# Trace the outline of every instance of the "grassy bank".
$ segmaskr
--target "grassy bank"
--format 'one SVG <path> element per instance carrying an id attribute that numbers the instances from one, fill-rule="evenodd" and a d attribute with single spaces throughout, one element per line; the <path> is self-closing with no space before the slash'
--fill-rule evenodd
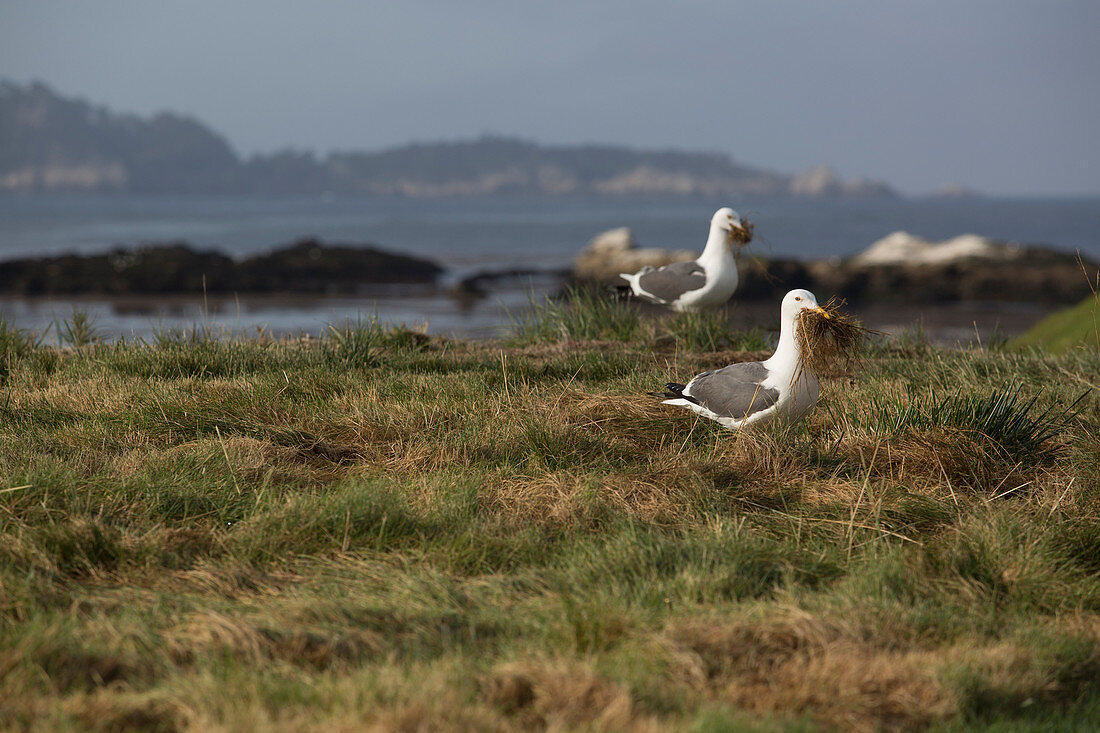
<path id="1" fill-rule="evenodd" d="M 860 368 L 828 376 L 819 408 L 797 428 L 736 435 L 644 396 L 668 380 L 760 353 L 764 334 L 725 334 L 716 320 L 691 316 L 637 328 L 614 306 L 602 313 L 543 310 L 508 342 L 478 344 L 432 339 L 367 323 L 336 329 L 322 340 L 226 342 L 189 334 L 164 334 L 154 343 L 46 347 L 5 326 L 0 334 L 0 729 L 326 729 L 473 730 L 582 729 L 762 730 L 1095 727 L 1100 718 L 1100 398 L 1084 391 L 1100 387 L 1100 353 L 1080 350 L 1065 355 L 932 349 L 919 342 L 877 345 Z"/>
<path id="2" fill-rule="evenodd" d="M 1052 314 L 1035 325 L 1026 332 L 1009 342 L 1010 348 L 1027 349 L 1040 348 L 1049 353 L 1057 354 L 1080 348 L 1093 349 L 1100 349 L 1100 296 L 1094 293 L 1075 306 Z"/>

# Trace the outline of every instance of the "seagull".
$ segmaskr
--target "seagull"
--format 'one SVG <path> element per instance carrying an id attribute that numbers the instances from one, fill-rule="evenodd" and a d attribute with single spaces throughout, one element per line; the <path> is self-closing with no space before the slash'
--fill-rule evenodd
<path id="1" fill-rule="evenodd" d="M 738 286 L 739 278 L 733 248 L 735 244 L 735 232 L 745 233 L 745 227 L 736 211 L 724 206 L 713 215 L 708 239 L 702 255 L 694 261 L 676 263 L 657 268 L 646 266 L 634 274 L 620 273 L 620 277 L 626 280 L 634 295 L 655 303 L 668 306 L 677 311 L 695 311 L 725 304 Z M 745 237 L 737 247 L 743 246 Z"/>
<path id="2" fill-rule="evenodd" d="M 731 430 L 780 420 L 792 424 L 802 418 L 817 403 L 819 388 L 816 376 L 802 368 L 801 357 L 795 334 L 798 316 L 802 310 L 811 309 L 830 317 L 818 304 L 814 295 L 807 290 L 797 289 L 787 293 L 782 301 L 780 337 L 774 355 L 762 362 L 742 362 L 699 374 L 685 384 L 668 383 L 666 392 L 649 393 L 664 398 L 663 403 L 689 409 Z"/>

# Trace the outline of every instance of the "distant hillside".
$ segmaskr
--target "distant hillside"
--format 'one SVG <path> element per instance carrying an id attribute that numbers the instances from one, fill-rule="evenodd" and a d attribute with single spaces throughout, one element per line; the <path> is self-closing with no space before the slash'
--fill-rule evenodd
<path id="1" fill-rule="evenodd" d="M 119 115 L 86 102 L 59 97 L 41 83 L 26 87 L 0 82 L 0 190 L 21 191 L 81 190 L 168 193 L 219 192 L 239 190 L 246 185 L 240 160 L 224 139 L 193 119 L 163 112 L 147 120 L 133 115 Z"/>
<path id="2" fill-rule="evenodd" d="M 242 160 L 224 138 L 194 118 L 164 112 L 149 118 L 117 113 L 78 99 L 63 98 L 41 83 L 21 86 L 0 81 L 0 192 L 91 191 L 121 191 L 147 193 L 362 193 L 414 196 L 467 196 L 511 193 L 535 195 L 705 195 L 894 196 L 887 185 L 872 181 L 843 182 L 824 165 L 794 176 L 741 165 L 722 153 L 640 150 L 610 145 L 546 146 L 511 138 L 485 137 L 471 141 L 409 145 L 379 152 L 338 151 L 319 158 L 308 152 L 284 151 Z"/>

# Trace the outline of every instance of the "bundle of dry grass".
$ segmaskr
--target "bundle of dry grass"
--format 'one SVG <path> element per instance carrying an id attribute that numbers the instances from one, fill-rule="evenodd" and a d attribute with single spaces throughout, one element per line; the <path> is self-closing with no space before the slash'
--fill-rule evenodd
<path id="1" fill-rule="evenodd" d="M 845 301 L 831 298 L 819 309 L 803 309 L 797 317 L 796 340 L 800 352 L 801 368 L 818 375 L 837 366 L 842 359 L 847 363 L 859 353 L 867 336 L 875 332 L 864 327 L 859 320 L 841 311 Z"/>
<path id="2" fill-rule="evenodd" d="M 741 218 L 741 229 L 734 228 L 730 230 L 729 235 L 731 241 L 743 247 L 752 241 L 754 234 L 755 226 L 751 221 L 746 218 Z"/>

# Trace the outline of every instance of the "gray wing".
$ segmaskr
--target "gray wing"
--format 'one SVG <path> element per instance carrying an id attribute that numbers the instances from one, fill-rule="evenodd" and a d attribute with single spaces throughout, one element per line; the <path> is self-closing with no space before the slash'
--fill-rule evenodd
<path id="1" fill-rule="evenodd" d="M 656 299 L 666 302 L 673 302 L 683 294 L 703 287 L 706 281 L 705 270 L 696 261 L 675 263 L 647 271 L 643 270 L 637 282 L 642 293 Z"/>
<path id="2" fill-rule="evenodd" d="M 768 371 L 761 362 L 745 362 L 702 373 L 691 380 L 685 391 L 700 404 L 719 416 L 741 419 L 773 406 L 779 398 L 779 393 L 776 389 L 762 387 L 760 383 L 768 377 Z"/>

